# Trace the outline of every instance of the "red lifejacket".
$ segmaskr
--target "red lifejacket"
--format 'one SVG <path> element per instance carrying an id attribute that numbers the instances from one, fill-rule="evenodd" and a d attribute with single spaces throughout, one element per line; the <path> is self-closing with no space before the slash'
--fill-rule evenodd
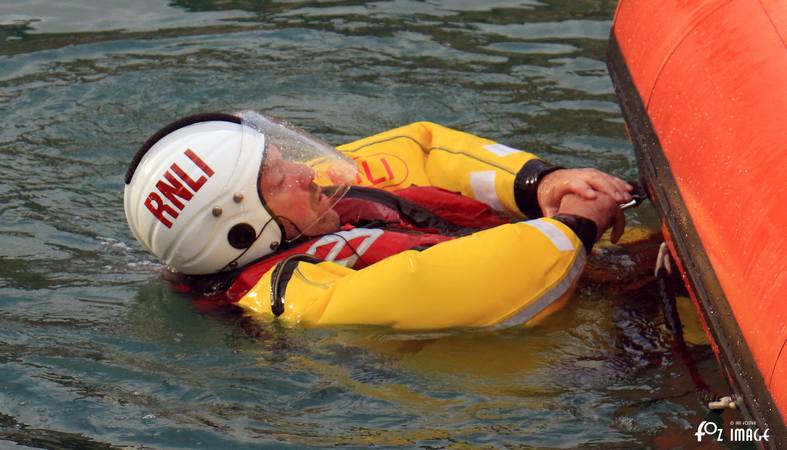
<path id="1" fill-rule="evenodd" d="M 355 269 L 360 269 L 395 254 L 411 249 L 421 249 L 477 231 L 507 223 L 508 219 L 477 200 L 438 188 L 415 186 L 392 193 L 372 188 L 353 187 L 334 208 L 339 213 L 342 227 L 339 231 L 295 243 L 230 274 L 220 274 L 208 276 L 192 276 L 169 278 L 175 289 L 181 292 L 194 292 L 210 296 L 202 301 L 214 303 L 218 300 L 233 302 L 238 300 L 255 285 L 260 278 L 282 260 L 296 254 L 307 254 L 326 261 L 333 261 Z"/>

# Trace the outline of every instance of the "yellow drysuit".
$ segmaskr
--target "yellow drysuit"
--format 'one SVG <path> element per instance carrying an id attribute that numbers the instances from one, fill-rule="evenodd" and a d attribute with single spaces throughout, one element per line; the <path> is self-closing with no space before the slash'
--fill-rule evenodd
<path id="1" fill-rule="evenodd" d="M 435 245 L 422 251 L 410 250 L 396 254 L 357 271 L 333 262 L 288 258 L 266 273 L 237 304 L 260 319 L 272 319 L 271 300 L 277 296 L 283 302 L 284 310 L 278 320 L 309 325 L 367 324 L 388 326 L 399 329 L 436 329 L 456 327 L 505 327 L 531 323 L 557 309 L 569 298 L 584 266 L 586 251 L 577 235 L 560 220 L 541 218 L 528 221 L 516 221 Z M 358 172 L 357 184 L 392 191 L 413 186 L 432 186 L 464 194 L 520 220 L 524 217 L 515 194 L 515 180 L 522 167 L 536 156 L 492 141 L 427 122 L 418 122 L 344 145 L 339 150 L 356 161 Z"/>

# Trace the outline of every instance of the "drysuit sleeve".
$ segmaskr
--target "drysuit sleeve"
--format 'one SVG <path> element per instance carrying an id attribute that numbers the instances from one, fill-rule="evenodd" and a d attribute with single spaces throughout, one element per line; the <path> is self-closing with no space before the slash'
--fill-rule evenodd
<path id="1" fill-rule="evenodd" d="M 535 155 L 483 138 L 428 122 L 417 122 L 337 147 L 344 154 L 355 160 L 358 170 L 356 184 L 394 191 L 412 186 L 433 186 L 462 194 L 480 201 L 499 211 L 505 211 L 517 217 L 527 216 L 533 218 L 542 216 L 536 197 L 537 184 L 544 175 L 558 168 L 538 159 Z"/>
<path id="2" fill-rule="evenodd" d="M 562 306 L 569 298 L 584 266 L 586 252 L 581 242 L 565 224 L 557 220 L 543 218 L 535 220 L 507 224 L 438 244 L 422 251 L 411 250 L 399 253 L 360 270 L 354 270 L 332 262 L 321 262 L 292 258 L 282 261 L 275 269 L 268 271 L 238 303 L 248 313 L 265 321 L 273 318 L 272 301 L 279 301 L 280 320 L 307 325 L 383 325 L 398 329 L 438 329 L 462 327 L 507 327 L 534 323 Z"/>

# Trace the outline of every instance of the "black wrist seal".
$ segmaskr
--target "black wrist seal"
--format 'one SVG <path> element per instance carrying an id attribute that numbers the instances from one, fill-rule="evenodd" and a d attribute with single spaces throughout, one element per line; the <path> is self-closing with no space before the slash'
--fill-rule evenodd
<path id="1" fill-rule="evenodd" d="M 537 193 L 539 184 L 543 177 L 552 172 L 564 168 L 559 166 L 554 166 L 544 161 L 537 159 L 532 159 L 525 164 L 516 175 L 514 183 L 514 195 L 517 206 L 521 212 L 529 218 L 534 219 L 544 216 L 538 203 Z"/>

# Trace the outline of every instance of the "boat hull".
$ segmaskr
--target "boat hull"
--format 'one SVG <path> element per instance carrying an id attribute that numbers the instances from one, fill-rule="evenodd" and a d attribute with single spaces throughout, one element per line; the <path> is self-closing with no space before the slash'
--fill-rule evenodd
<path id="1" fill-rule="evenodd" d="M 760 427 L 771 428 L 777 442 L 787 442 L 784 419 L 787 413 L 787 272 L 782 267 L 787 258 L 787 207 L 787 120 L 787 4 L 773 0 L 754 2 L 742 0 L 684 1 L 620 0 L 610 38 L 608 64 L 637 157 L 641 176 L 661 218 L 670 251 L 704 320 L 713 345 L 747 411 Z"/>

